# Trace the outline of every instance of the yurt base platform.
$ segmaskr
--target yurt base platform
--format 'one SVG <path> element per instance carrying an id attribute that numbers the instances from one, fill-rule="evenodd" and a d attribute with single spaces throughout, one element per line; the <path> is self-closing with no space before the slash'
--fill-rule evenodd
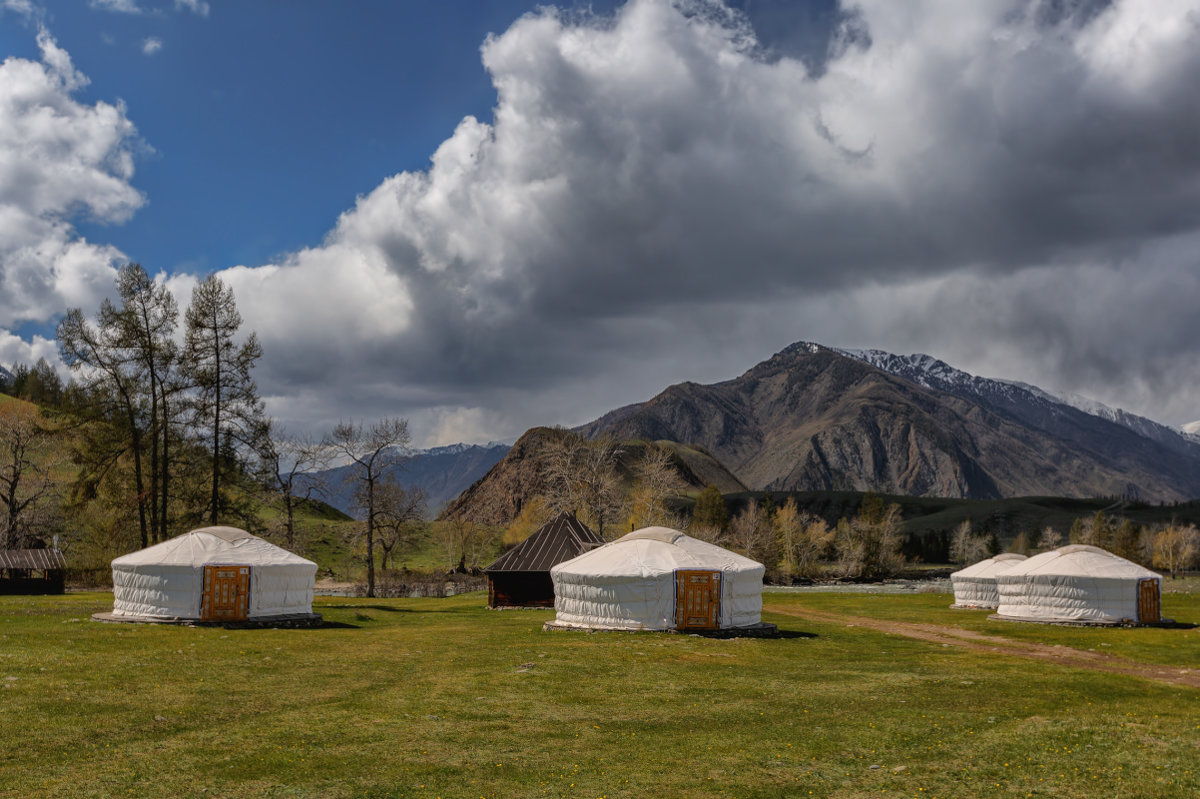
<path id="1" fill-rule="evenodd" d="M 288 614 L 233 621 L 202 621 L 197 619 L 158 617 L 117 616 L 110 612 L 100 612 L 92 615 L 93 620 L 111 623 L 128 623 L 161 624 L 198 627 L 222 627 L 228 629 L 285 628 L 306 628 L 322 626 L 323 620 L 321 614 Z"/>
<path id="2" fill-rule="evenodd" d="M 739 638 L 772 638 L 780 636 L 777 625 L 763 622 L 744 627 L 709 630 L 691 630 L 665 629 L 661 630 L 589 627 L 566 624 L 553 620 L 544 623 L 543 630 L 550 631 L 606 632 L 645 633 L 692 635 L 710 638 L 724 639 Z"/>
<path id="3" fill-rule="evenodd" d="M 954 609 L 981 610 L 990 610 L 994 611 L 996 609 L 996 605 L 984 606 L 986 605 L 960 604 L 956 603 L 949 606 L 949 608 Z"/>
<path id="4" fill-rule="evenodd" d="M 1129 628 L 1146 627 L 1169 628 L 1191 628 L 1193 625 L 1179 623 L 1172 619 L 1164 618 L 1157 622 L 1112 621 L 1092 620 L 1040 618 L 1007 616 L 993 613 L 986 618 L 990 620 L 1037 624 L 1046 624 L 1058 626 L 1083 627 L 1110 627 Z"/>

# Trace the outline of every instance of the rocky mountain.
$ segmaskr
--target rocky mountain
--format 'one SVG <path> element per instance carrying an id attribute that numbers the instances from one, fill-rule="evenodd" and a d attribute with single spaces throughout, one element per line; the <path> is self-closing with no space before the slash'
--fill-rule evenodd
<path id="1" fill-rule="evenodd" d="M 427 515 L 436 516 L 444 506 L 481 477 L 509 451 L 509 445 L 495 442 L 484 445 L 459 444 L 416 451 L 406 460 L 402 467 L 388 476 L 394 476 L 406 487 L 419 487 L 425 492 Z M 341 466 L 316 474 L 310 479 L 324 487 L 324 499 L 331 505 L 347 513 L 353 513 L 353 486 L 349 466 Z"/>
<path id="2" fill-rule="evenodd" d="M 854 350 L 827 348 L 833 351 L 875 366 L 885 371 L 924 386 L 982 402 L 1004 410 L 1037 426 L 1070 430 L 1074 410 L 1115 423 L 1168 447 L 1200 458 L 1200 443 L 1185 430 L 1180 430 L 1076 394 L 1056 395 L 1025 383 L 978 377 L 957 369 L 929 355 L 917 354 L 902 356 L 879 350 Z M 820 350 L 822 345 L 803 343 L 794 346 Z"/>
<path id="3" fill-rule="evenodd" d="M 896 356 L 878 351 L 842 351 L 804 342 L 792 345 L 735 379 L 712 385 L 685 383 L 672 386 L 647 402 L 618 409 L 579 429 L 587 436 L 612 435 L 620 439 L 667 439 L 704 448 L 750 488 L 778 490 L 866 490 L 920 496 L 991 498 L 1036 495 L 1087 496 L 1130 496 L 1153 501 L 1200 497 L 1200 452 L 1191 440 L 1160 425 L 1139 431 L 1138 425 L 1083 411 L 1032 386 L 974 377 L 927 356 Z"/>
<path id="4" fill-rule="evenodd" d="M 542 478 L 542 454 L 563 431 L 539 426 L 527 431 L 498 463 L 445 508 L 440 518 L 466 518 L 481 524 L 500 526 L 509 524 L 520 512 L 526 501 L 545 492 L 545 484 Z M 668 441 L 663 443 L 672 449 L 674 467 L 689 489 L 698 490 L 711 483 L 726 493 L 744 491 L 748 488 L 705 450 Z M 624 441 L 618 461 L 618 471 L 626 481 L 632 482 L 632 467 L 638 460 L 647 445 L 647 441 Z"/>

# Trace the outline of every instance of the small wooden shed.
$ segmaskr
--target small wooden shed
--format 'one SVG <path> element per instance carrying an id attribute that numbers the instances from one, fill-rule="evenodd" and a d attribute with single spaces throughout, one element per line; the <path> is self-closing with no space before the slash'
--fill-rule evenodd
<path id="1" fill-rule="evenodd" d="M 66 563 L 62 552 L 56 549 L 40 549 L 0 550 L 0 594 L 61 594 L 65 592 L 65 575 Z"/>
<path id="2" fill-rule="evenodd" d="M 604 544 L 604 540 L 569 512 L 563 512 L 545 524 L 524 541 L 506 552 L 484 570 L 488 578 L 489 592 L 489 607 L 553 607 L 555 602 L 554 585 L 549 571 L 552 567 Z"/>

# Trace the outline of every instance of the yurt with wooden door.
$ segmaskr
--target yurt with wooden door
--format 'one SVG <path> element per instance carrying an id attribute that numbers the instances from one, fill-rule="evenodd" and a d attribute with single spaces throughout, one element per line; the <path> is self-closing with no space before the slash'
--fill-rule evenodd
<path id="1" fill-rule="evenodd" d="M 728 550 L 665 527 L 646 527 L 553 567 L 550 574 L 554 583 L 556 619 L 546 627 L 621 630 L 666 630 L 709 631 L 775 628 L 761 623 L 763 565 Z"/>
<path id="2" fill-rule="evenodd" d="M 1087 545 L 1069 545 L 1031 557 L 996 577 L 999 600 L 996 618 L 1023 621 L 1107 625 L 1161 622 L 1161 575 L 1098 547 Z"/>
<path id="3" fill-rule="evenodd" d="M 961 609 L 994 609 L 998 606 L 999 598 L 996 579 L 999 574 L 1006 572 L 1018 563 L 1026 560 L 1026 556 L 1014 553 L 1004 553 L 980 561 L 951 574 L 951 578 L 955 601 L 951 607 Z"/>
<path id="4" fill-rule="evenodd" d="M 218 526 L 197 529 L 153 546 L 113 559 L 114 611 L 101 617 L 113 620 L 231 622 L 318 620 L 312 609 L 316 564 L 238 528 Z"/>

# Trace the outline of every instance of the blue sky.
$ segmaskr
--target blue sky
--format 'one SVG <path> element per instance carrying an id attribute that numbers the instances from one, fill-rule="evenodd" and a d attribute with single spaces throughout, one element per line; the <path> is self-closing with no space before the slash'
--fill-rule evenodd
<path id="1" fill-rule="evenodd" d="M 129 0 L 139 13 L 113 11 L 124 4 L 42 1 L 44 23 L 90 81 L 80 99 L 123 101 L 147 148 L 138 160 L 135 184 L 149 201 L 130 221 L 113 227 L 79 222 L 80 233 L 109 241 L 151 270 L 208 272 L 239 264 L 264 264 L 283 253 L 319 243 L 335 218 L 388 174 L 427 168 L 431 154 L 466 114 L 489 122 L 497 95 L 478 55 L 487 34 L 503 32 L 517 18 L 543 4 L 526 0 L 366 0 L 348 3 L 271 0 L 211 4 L 204 15 L 165 1 Z M 828 3 L 809 2 L 801 25 L 785 16 L 786 6 L 805 3 L 751 2 L 748 9 L 761 18 L 767 39 L 790 51 L 822 51 L 805 35 L 820 36 L 831 14 Z M 31 26 L 9 13 L 0 29 L 0 52 L 35 59 L 39 52 Z M 568 0 L 557 5 L 567 11 L 610 13 L 616 0 Z"/>
<path id="2" fill-rule="evenodd" d="M 239 264 L 263 264 L 284 252 L 319 243 L 337 216 L 389 173 L 426 168 L 431 154 L 465 114 L 488 119 L 497 96 L 479 60 L 479 48 L 488 33 L 501 31 L 536 4 L 524 0 L 365 2 L 218 2 L 203 16 L 167 3 L 138 1 L 143 13 L 123 13 L 71 0 L 43 3 L 45 25 L 91 83 L 79 94 L 83 100 L 122 100 L 148 149 L 138 158 L 135 184 L 149 202 L 127 223 L 107 227 L 81 222 L 82 234 L 110 241 L 151 270 L 207 272 Z M 9 13 L 0 28 L 0 46 L 5 54 L 35 59 L 39 52 L 31 27 Z M 162 47 L 145 53 L 146 40 L 160 41 Z"/>
<path id="3" fill-rule="evenodd" d="M 1193 307 L 1200 288 L 1200 157 L 1194 133 L 1200 123 L 1200 0 L 1039 0 L 802 2 L 791 0 L 641 0 L 594 2 L 235 2 L 0 0 L 0 245 L 0 363 L 56 358 L 51 331 L 70 306 L 94 313 L 118 264 L 132 259 L 163 275 L 184 306 L 196 279 L 214 271 L 235 288 L 244 317 L 266 345 L 257 377 L 272 413 L 292 427 L 318 430 L 339 418 L 409 416 L 418 445 L 514 437 L 533 424 L 578 424 L 682 380 L 709 382 L 733 376 L 795 340 L 933 354 L 965 370 L 1081 393 L 1176 425 L 1200 418 L 1200 324 Z"/>

